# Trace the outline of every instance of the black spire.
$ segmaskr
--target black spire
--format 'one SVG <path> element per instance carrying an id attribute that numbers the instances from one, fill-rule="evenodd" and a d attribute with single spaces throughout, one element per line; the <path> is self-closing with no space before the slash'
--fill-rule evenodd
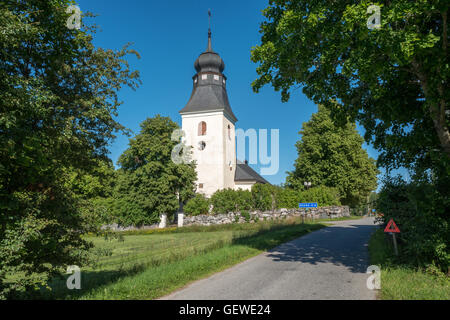
<path id="1" fill-rule="evenodd" d="M 185 107 L 180 112 L 181 114 L 188 113 L 192 113 L 216 111 L 224 111 L 235 123 L 237 120 L 231 109 L 228 99 L 228 95 L 226 89 L 226 77 L 223 73 L 225 65 L 221 57 L 212 50 L 211 31 L 211 13 L 209 9 L 208 13 L 209 17 L 208 42 L 207 50 L 200 55 L 194 64 L 197 74 L 193 77 L 194 83 L 194 87 L 189 101 Z"/>
<path id="2" fill-rule="evenodd" d="M 206 52 L 213 52 L 212 48 L 211 33 L 212 35 L 211 30 L 211 12 L 212 11 L 208 10 L 208 17 L 209 15 L 208 19 L 209 21 L 208 38 L 208 44 Z"/>

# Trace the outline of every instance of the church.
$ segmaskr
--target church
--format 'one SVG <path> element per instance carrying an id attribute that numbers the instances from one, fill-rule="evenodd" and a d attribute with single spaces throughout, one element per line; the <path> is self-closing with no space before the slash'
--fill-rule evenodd
<path id="1" fill-rule="evenodd" d="M 214 52 L 212 48 L 211 29 L 209 28 L 207 50 L 200 55 L 193 65 L 197 72 L 193 77 L 193 89 L 187 105 L 179 112 L 182 118 L 182 129 L 185 134 L 184 141 L 186 145 L 192 147 L 192 158 L 197 162 L 197 192 L 209 197 L 218 190 L 230 188 L 235 189 L 251 190 L 252 186 L 257 183 L 269 183 L 249 166 L 247 161 L 242 162 L 236 159 L 235 125 L 238 120 L 231 108 L 226 88 L 227 78 L 223 73 L 225 66 L 224 62 L 218 53 Z"/>

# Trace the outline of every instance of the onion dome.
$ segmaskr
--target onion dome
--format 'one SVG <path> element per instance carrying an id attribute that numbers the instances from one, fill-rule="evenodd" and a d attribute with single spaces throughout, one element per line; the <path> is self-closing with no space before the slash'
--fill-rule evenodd
<path id="1" fill-rule="evenodd" d="M 208 33 L 208 43 L 207 50 L 199 56 L 197 60 L 195 61 L 194 66 L 197 72 L 211 72 L 222 73 L 225 68 L 224 62 L 220 56 L 212 50 L 211 35 L 211 30 Z"/>

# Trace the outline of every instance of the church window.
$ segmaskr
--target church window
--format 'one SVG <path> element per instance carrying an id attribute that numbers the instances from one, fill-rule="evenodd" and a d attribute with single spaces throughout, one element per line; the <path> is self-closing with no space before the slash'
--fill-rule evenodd
<path id="1" fill-rule="evenodd" d="M 199 136 L 203 136 L 207 134 L 207 126 L 206 122 L 203 121 L 199 123 L 198 128 L 198 134 Z"/>
<path id="2" fill-rule="evenodd" d="M 202 76 L 202 80 L 207 80 L 208 76 L 207 74 L 203 74 Z"/>
<path id="3" fill-rule="evenodd" d="M 218 75 L 214 75 L 214 80 L 219 81 L 220 79 Z"/>
<path id="4" fill-rule="evenodd" d="M 199 142 L 199 147 L 198 147 L 200 151 L 201 151 L 205 150 L 206 146 L 206 143 L 204 141 L 200 141 L 202 142 Z"/>
<path id="5" fill-rule="evenodd" d="M 228 137 L 231 141 L 231 127 L 232 126 L 228 125 Z"/>

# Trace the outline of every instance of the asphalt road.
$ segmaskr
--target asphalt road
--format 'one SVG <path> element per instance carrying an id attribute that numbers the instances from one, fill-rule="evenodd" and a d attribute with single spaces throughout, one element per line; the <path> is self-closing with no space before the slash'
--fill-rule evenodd
<path id="1" fill-rule="evenodd" d="M 282 245 L 270 251 L 257 256 L 217 274 L 195 282 L 161 299 L 188 300 L 256 300 L 275 299 L 298 300 L 317 299 L 321 300 L 336 299 L 375 299 L 375 292 L 368 289 L 366 285 L 366 281 L 369 275 L 365 273 L 369 264 L 368 258 L 367 243 L 375 227 L 373 218 L 366 218 L 359 220 L 336 222 L 333 226 L 322 229 Z"/>

